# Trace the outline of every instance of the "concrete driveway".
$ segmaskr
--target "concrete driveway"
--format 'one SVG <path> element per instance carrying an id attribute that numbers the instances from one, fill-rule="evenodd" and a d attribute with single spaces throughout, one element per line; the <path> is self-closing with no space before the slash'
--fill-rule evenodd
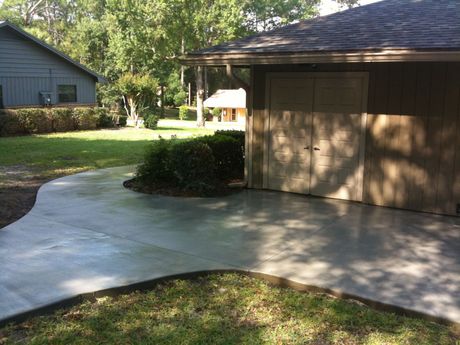
<path id="1" fill-rule="evenodd" d="M 0 230 L 0 320 L 84 293 L 140 282 L 176 274 L 207 270 L 236 269 L 273 275 L 303 284 L 315 286 L 460 322 L 460 218 L 438 216 L 283 193 L 248 190 L 225 198 L 180 198 L 144 195 L 124 189 L 121 183 L 131 176 L 132 166 L 77 174 L 55 180 L 43 186 L 39 191 L 37 203 L 29 214 L 15 223 Z"/>

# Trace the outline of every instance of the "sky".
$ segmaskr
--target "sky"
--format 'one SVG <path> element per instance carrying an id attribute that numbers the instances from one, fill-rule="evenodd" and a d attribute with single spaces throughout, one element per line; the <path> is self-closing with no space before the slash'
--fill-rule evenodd
<path id="1" fill-rule="evenodd" d="M 340 10 L 340 8 L 337 3 L 332 0 L 323 0 L 323 3 L 320 10 L 320 14 L 323 15 L 327 15 L 336 12 Z M 381 0 L 360 0 L 360 5 L 364 5 L 376 2 Z"/>

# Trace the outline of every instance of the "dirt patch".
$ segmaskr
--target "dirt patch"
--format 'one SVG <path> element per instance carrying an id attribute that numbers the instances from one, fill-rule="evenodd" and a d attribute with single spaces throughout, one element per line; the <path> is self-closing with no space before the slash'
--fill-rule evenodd
<path id="1" fill-rule="evenodd" d="M 243 189 L 243 185 L 242 181 L 232 181 L 228 183 L 223 183 L 216 186 L 211 190 L 204 192 L 199 192 L 192 190 L 185 190 L 174 185 L 166 184 L 149 185 L 149 186 L 142 184 L 136 179 L 126 180 L 123 184 L 124 187 L 137 192 L 148 194 L 158 194 L 167 196 L 188 197 L 219 197 L 231 195 L 242 190 Z"/>
<path id="2" fill-rule="evenodd" d="M 14 166 L 0 167 L 0 229 L 12 223 L 28 213 L 35 203 L 37 192 L 41 185 L 48 181 L 50 179 L 41 176 L 28 167 L 20 165 Z"/>

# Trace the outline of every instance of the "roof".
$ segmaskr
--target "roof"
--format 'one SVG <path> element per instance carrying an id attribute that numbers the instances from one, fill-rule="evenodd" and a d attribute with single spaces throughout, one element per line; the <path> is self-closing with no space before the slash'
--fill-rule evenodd
<path id="1" fill-rule="evenodd" d="M 106 79 L 100 75 L 84 66 L 58 50 L 30 34 L 13 24 L 7 21 L 0 21 L 0 28 L 9 28 L 21 36 L 32 41 L 54 54 L 65 60 L 79 69 L 85 72 L 95 78 L 99 82 L 106 82 Z"/>
<path id="2" fill-rule="evenodd" d="M 204 106 L 211 108 L 246 108 L 246 91 L 241 88 L 239 89 L 220 89 L 216 91 L 213 95 L 204 101 Z"/>
<path id="3" fill-rule="evenodd" d="M 455 58 L 459 60 L 460 44 L 460 0 L 385 0 L 371 4 L 354 8 L 326 16 L 303 21 L 277 29 L 190 53 L 185 57 L 184 62 L 191 62 L 213 56 L 217 59 L 224 56 L 228 58 L 245 55 L 255 57 L 259 56 L 290 55 L 299 56 L 303 54 L 316 55 L 332 54 L 338 56 L 349 54 L 371 55 L 412 53 L 417 52 L 442 52 L 450 56 L 455 52 Z"/>

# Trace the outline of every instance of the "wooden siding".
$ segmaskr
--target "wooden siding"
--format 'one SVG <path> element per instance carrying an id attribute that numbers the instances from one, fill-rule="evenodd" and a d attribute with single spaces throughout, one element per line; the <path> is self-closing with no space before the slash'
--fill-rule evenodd
<path id="1" fill-rule="evenodd" d="M 35 106 L 40 104 L 39 96 L 39 92 L 52 92 L 52 104 L 59 105 L 57 98 L 57 85 L 65 84 L 70 85 L 76 85 L 77 89 L 77 103 L 82 104 L 95 104 L 96 100 L 95 81 L 90 77 L 82 76 L 81 78 L 69 77 L 50 78 L 32 77 L 6 77 L 0 76 L 0 85 L 2 85 L 4 107 L 9 108 L 27 106 Z"/>
<path id="2" fill-rule="evenodd" d="M 57 102 L 56 88 L 60 84 L 72 84 L 77 85 L 77 102 L 83 104 L 94 104 L 96 100 L 95 79 L 87 73 L 35 43 L 25 39 L 4 27 L 0 32 L 0 83 L 3 89 L 4 107 L 33 106 L 39 105 L 39 92 L 46 91 L 51 91 L 53 104 Z"/>
<path id="3" fill-rule="evenodd" d="M 253 140 L 249 143 L 252 163 L 251 187 L 262 188 L 263 176 L 263 164 L 264 118 L 267 114 L 265 107 L 265 77 L 267 72 L 326 72 L 357 71 L 369 73 L 368 110 L 366 137 L 363 197 L 364 202 L 371 204 L 455 215 L 460 198 L 460 63 L 449 62 L 431 63 L 426 62 L 412 63 L 371 63 L 300 65 L 270 65 L 254 67 L 253 84 L 252 125 L 249 129 Z"/>

